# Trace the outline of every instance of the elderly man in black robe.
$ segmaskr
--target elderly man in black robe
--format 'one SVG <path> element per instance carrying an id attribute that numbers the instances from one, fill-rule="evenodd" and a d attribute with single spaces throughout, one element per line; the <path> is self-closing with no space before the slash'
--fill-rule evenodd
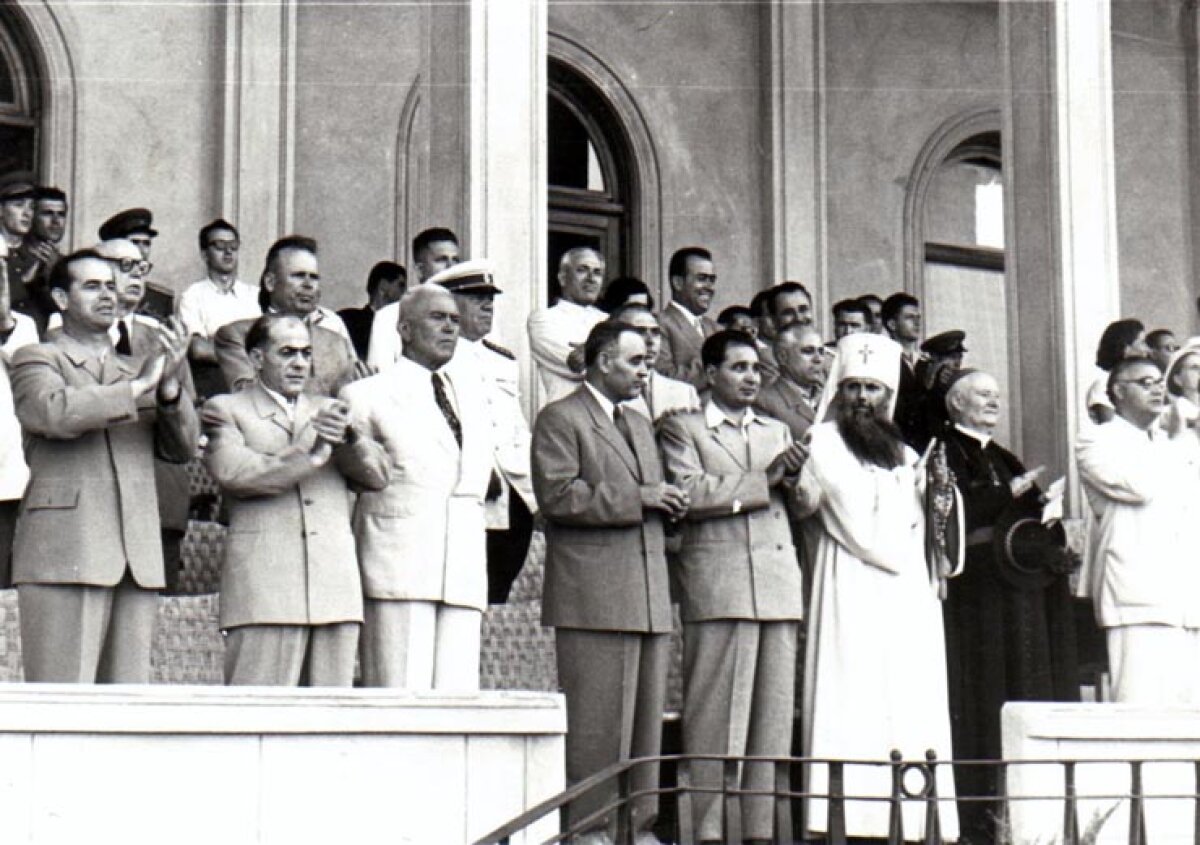
<path id="1" fill-rule="evenodd" d="M 954 753 L 958 760 L 998 760 L 1001 755 L 1000 711 L 1005 701 L 1079 701 L 1079 684 L 1069 576 L 1076 559 L 1067 549 L 1061 526 L 1047 528 L 1041 524 L 1043 497 L 1035 482 L 1044 468 L 1027 471 L 1019 459 L 992 439 L 1002 406 L 997 380 L 982 371 L 964 370 L 951 382 L 946 399 L 950 422 L 940 435 L 964 503 L 967 547 L 964 573 L 949 582 L 944 608 Z M 999 803 L 985 800 L 996 795 L 1001 772 L 994 766 L 959 766 L 955 772 L 963 839 L 972 845 L 995 842 Z"/>

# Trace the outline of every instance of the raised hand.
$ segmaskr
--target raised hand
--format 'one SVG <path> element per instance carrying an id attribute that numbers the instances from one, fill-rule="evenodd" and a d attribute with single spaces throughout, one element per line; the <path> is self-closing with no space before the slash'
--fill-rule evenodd
<path id="1" fill-rule="evenodd" d="M 568 368 L 573 372 L 578 373 L 584 372 L 585 368 L 585 350 L 583 345 L 579 344 L 574 344 L 568 356 L 567 361 Z"/>
<path id="2" fill-rule="evenodd" d="M 137 375 L 131 380 L 130 385 L 132 394 L 135 399 L 139 398 L 158 388 L 164 374 L 167 362 L 166 354 L 160 353 L 150 355 L 143 359 Z"/>
<path id="3" fill-rule="evenodd" d="M 1046 467 L 1040 465 L 1022 475 L 1013 478 L 1010 484 L 1010 489 L 1014 498 L 1018 498 L 1033 488 L 1040 476 L 1046 471 Z"/>

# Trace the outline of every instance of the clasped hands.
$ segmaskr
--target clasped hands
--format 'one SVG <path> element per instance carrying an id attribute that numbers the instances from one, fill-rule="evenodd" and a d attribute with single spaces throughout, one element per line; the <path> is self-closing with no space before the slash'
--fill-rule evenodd
<path id="1" fill-rule="evenodd" d="M 190 339 L 173 317 L 153 327 L 157 348 L 144 358 L 137 374 L 130 382 L 131 392 L 135 400 L 157 389 L 157 400 L 164 404 L 172 404 L 178 400 L 181 392 L 180 368 L 185 362 Z"/>

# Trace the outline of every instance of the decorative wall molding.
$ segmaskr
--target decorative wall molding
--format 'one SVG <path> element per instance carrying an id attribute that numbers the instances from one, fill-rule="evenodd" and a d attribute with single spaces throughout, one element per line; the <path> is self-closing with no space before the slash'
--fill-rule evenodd
<path id="1" fill-rule="evenodd" d="M 581 43 L 562 33 L 550 32 L 547 41 L 547 56 L 568 66 L 593 87 L 605 100 L 616 116 L 632 154 L 631 195 L 626 202 L 632 225 L 633 242 L 629 265 L 635 274 L 653 288 L 659 286 L 657 298 L 666 302 L 666 259 L 664 255 L 662 237 L 662 211 L 663 205 L 659 158 L 648 123 L 634 96 L 608 64 Z"/>
<path id="2" fill-rule="evenodd" d="M 62 188 L 72 200 L 69 207 L 68 231 L 75 232 L 79 208 L 76 177 L 77 162 L 78 100 L 75 67 L 62 26 L 51 0 L 16 0 L 15 10 L 30 30 L 33 41 L 32 46 L 42 79 L 42 117 L 40 143 L 41 176 L 47 183 Z"/>
<path id="3" fill-rule="evenodd" d="M 397 262 L 407 265 L 410 259 L 407 252 L 408 245 L 415 233 L 415 202 L 425 191 L 424 169 L 428 158 L 415 143 L 418 123 L 423 111 L 423 90 L 426 83 L 420 73 L 410 87 L 401 110 L 397 133 L 394 165 L 395 171 L 394 220 L 391 254 Z"/>

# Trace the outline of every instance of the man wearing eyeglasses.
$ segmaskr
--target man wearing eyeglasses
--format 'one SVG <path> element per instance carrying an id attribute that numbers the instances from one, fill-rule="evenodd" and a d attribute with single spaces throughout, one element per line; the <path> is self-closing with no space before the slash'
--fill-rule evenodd
<path id="1" fill-rule="evenodd" d="M 203 397 L 207 397 L 227 390 L 219 368 L 213 338 L 220 328 L 237 320 L 255 319 L 261 315 L 257 288 L 242 281 L 238 275 L 240 244 L 240 236 L 236 226 L 218 217 L 199 230 L 199 250 L 206 269 L 205 277 L 191 285 L 179 296 L 176 314 L 189 337 L 189 358 L 198 389 Z"/>
<path id="2" fill-rule="evenodd" d="M 1196 703 L 1196 650 L 1200 645 L 1200 618 L 1194 597 L 1200 580 L 1194 564 L 1194 504 L 1200 494 L 1200 439 L 1178 421 L 1165 431 L 1157 424 L 1167 402 L 1164 381 L 1158 365 L 1149 358 L 1127 358 L 1115 364 L 1108 377 L 1108 393 L 1117 414 L 1110 423 L 1082 430 L 1075 447 L 1081 477 L 1097 520 L 1094 552 L 1082 584 L 1093 599 L 1097 620 L 1106 633 L 1114 701 L 1165 706 Z"/>

